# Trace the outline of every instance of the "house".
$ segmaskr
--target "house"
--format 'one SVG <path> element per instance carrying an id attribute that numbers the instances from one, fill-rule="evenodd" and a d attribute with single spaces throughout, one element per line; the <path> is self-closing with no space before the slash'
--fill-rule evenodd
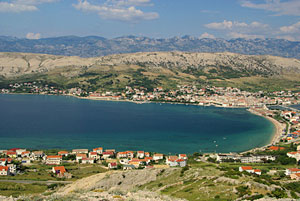
<path id="1" fill-rule="evenodd" d="M 8 151 L 7 150 L 6 155 L 11 158 L 16 158 L 17 157 L 17 153 L 14 151 Z"/>
<path id="2" fill-rule="evenodd" d="M 81 162 L 82 160 L 82 164 L 94 164 L 94 158 L 82 158 Z"/>
<path id="3" fill-rule="evenodd" d="M 186 160 L 182 159 L 180 159 L 176 160 L 176 161 L 180 167 L 185 167 L 187 165 Z"/>
<path id="4" fill-rule="evenodd" d="M 9 169 L 9 174 L 16 174 L 17 166 L 14 164 L 8 164 L 7 166 Z"/>
<path id="5" fill-rule="evenodd" d="M 43 151 L 33 151 L 31 155 L 31 157 L 35 160 L 37 160 L 43 157 L 44 155 Z"/>
<path id="6" fill-rule="evenodd" d="M 293 173 L 295 174 L 290 174 L 290 177 L 291 179 L 299 181 L 300 179 L 300 173 Z"/>
<path id="7" fill-rule="evenodd" d="M 64 175 L 64 174 L 66 171 L 65 167 L 63 166 L 59 166 L 55 167 L 52 167 L 52 172 L 56 174 L 59 174 Z"/>
<path id="8" fill-rule="evenodd" d="M 103 152 L 102 156 L 103 154 L 102 158 L 103 156 L 103 160 L 104 159 L 110 158 L 114 156 L 114 152 L 108 151 L 110 152 L 105 152 L 107 151 Z"/>
<path id="9" fill-rule="evenodd" d="M 134 158 L 134 152 L 132 151 L 126 151 L 127 153 L 127 157 L 130 158 Z"/>
<path id="10" fill-rule="evenodd" d="M 89 152 L 89 158 L 94 158 L 92 159 L 96 160 L 100 159 L 100 157 L 97 152 Z"/>
<path id="11" fill-rule="evenodd" d="M 97 152 L 98 154 L 102 154 L 103 152 L 103 148 L 101 147 L 97 147 L 99 148 L 95 148 L 94 147 L 93 152 Z"/>
<path id="12" fill-rule="evenodd" d="M 31 156 L 30 155 L 30 151 L 25 151 L 20 154 L 22 158 L 27 157 Z"/>
<path id="13" fill-rule="evenodd" d="M 241 172 L 245 171 L 249 173 L 253 173 L 259 175 L 261 175 L 261 170 L 257 169 L 254 169 L 250 166 L 242 166 L 240 167 L 239 168 L 240 173 Z"/>
<path id="14" fill-rule="evenodd" d="M 145 152 L 145 157 L 150 157 L 150 153 L 149 152 Z"/>
<path id="15" fill-rule="evenodd" d="M 60 151 L 59 150 L 58 155 L 64 156 L 68 156 L 69 154 L 69 152 L 67 151 Z"/>
<path id="16" fill-rule="evenodd" d="M 176 156 L 169 156 L 168 158 L 167 156 L 166 163 L 166 164 L 170 166 L 170 167 L 174 167 L 178 165 L 177 161 L 178 159 L 178 157 Z"/>
<path id="17" fill-rule="evenodd" d="M 153 162 L 153 157 L 145 157 L 145 160 L 147 164 L 151 162 L 152 160 Z"/>
<path id="18" fill-rule="evenodd" d="M 9 175 L 9 167 L 7 166 L 0 166 L 0 176 L 4 176 Z"/>
<path id="19" fill-rule="evenodd" d="M 78 153 L 77 155 L 76 153 L 76 162 L 80 162 L 80 160 L 84 159 L 82 158 L 87 158 L 87 155 L 82 153 Z"/>
<path id="20" fill-rule="evenodd" d="M 296 168 L 288 168 L 290 169 L 286 169 L 285 174 L 286 175 L 288 176 L 292 174 L 300 173 L 300 169 Z"/>
<path id="21" fill-rule="evenodd" d="M 254 173 L 258 175 L 261 175 L 261 170 L 257 169 L 254 169 Z"/>
<path id="22" fill-rule="evenodd" d="M 174 167 L 178 166 L 177 159 L 167 159 L 166 164 L 170 166 L 170 167 Z"/>
<path id="23" fill-rule="evenodd" d="M 243 163 L 263 163 L 267 161 L 275 161 L 276 159 L 276 157 L 275 156 L 267 155 L 252 155 L 250 156 L 243 156 L 239 157 L 239 158 L 242 164 Z"/>
<path id="24" fill-rule="evenodd" d="M 268 148 L 268 150 L 273 151 L 283 150 L 286 148 L 282 147 L 276 146 L 272 146 Z"/>
<path id="25" fill-rule="evenodd" d="M 56 174 L 57 177 L 62 178 L 72 178 L 72 174 L 68 173 L 65 168 L 64 166 L 56 166 L 58 167 L 53 167 L 52 170 L 53 173 Z"/>
<path id="26" fill-rule="evenodd" d="M 116 151 L 114 150 L 116 149 L 106 149 L 105 152 L 112 152 L 114 155 Z"/>
<path id="27" fill-rule="evenodd" d="M 300 159 L 300 151 L 296 151 L 298 152 L 288 152 L 287 155 L 288 157 L 293 158 L 295 158 L 298 162 Z"/>
<path id="28" fill-rule="evenodd" d="M 245 171 L 250 173 L 254 173 L 254 171 L 252 167 L 250 166 L 243 166 L 239 167 L 239 169 L 240 173 L 241 172 Z"/>
<path id="29" fill-rule="evenodd" d="M 130 162 L 129 160 L 129 164 L 135 166 L 135 168 L 139 168 L 139 167 L 141 163 L 141 161 L 137 159 L 132 159 Z"/>
<path id="30" fill-rule="evenodd" d="M 46 159 L 46 164 L 49 165 L 57 165 L 61 164 L 62 160 L 62 156 L 54 155 L 56 156 L 47 156 Z"/>
<path id="31" fill-rule="evenodd" d="M 115 162 L 111 162 L 113 163 L 109 163 L 108 166 L 109 169 L 117 169 L 117 163 Z"/>
<path id="32" fill-rule="evenodd" d="M 0 158 L 0 166 L 5 166 L 6 164 L 6 158 Z"/>
<path id="33" fill-rule="evenodd" d="M 72 154 L 87 154 L 88 153 L 88 149 L 73 149 L 72 152 Z"/>
<path id="34" fill-rule="evenodd" d="M 117 158 L 120 158 L 118 159 L 123 158 L 127 158 L 127 152 L 118 152 L 117 154 Z"/>
<path id="35" fill-rule="evenodd" d="M 22 153 L 27 151 L 25 150 L 27 149 L 16 149 L 15 151 L 17 156 L 21 156 Z M 12 151 L 13 151 L 13 150 L 12 149 Z"/>
<path id="36" fill-rule="evenodd" d="M 188 159 L 186 154 L 179 154 L 179 159 L 187 160 Z"/>
<path id="37" fill-rule="evenodd" d="M 163 159 L 163 154 L 154 154 L 153 156 L 153 160 L 155 160 L 155 161 Z"/>
<path id="38" fill-rule="evenodd" d="M 145 155 L 144 151 L 137 151 L 137 158 L 144 158 L 145 156 Z"/>

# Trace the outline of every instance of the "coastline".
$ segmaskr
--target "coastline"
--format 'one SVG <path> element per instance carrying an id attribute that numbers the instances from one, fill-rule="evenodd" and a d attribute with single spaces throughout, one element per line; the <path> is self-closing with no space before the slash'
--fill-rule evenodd
<path id="1" fill-rule="evenodd" d="M 281 137 L 281 135 L 283 131 L 286 127 L 286 125 L 281 123 L 274 119 L 268 116 L 266 116 L 252 109 L 248 109 L 249 112 L 256 115 L 263 117 L 270 121 L 274 126 L 275 128 L 272 138 L 269 143 L 261 147 L 254 148 L 243 152 L 241 153 L 252 152 L 257 150 L 261 150 L 260 151 L 266 148 L 267 147 L 274 145 L 280 141 Z"/>

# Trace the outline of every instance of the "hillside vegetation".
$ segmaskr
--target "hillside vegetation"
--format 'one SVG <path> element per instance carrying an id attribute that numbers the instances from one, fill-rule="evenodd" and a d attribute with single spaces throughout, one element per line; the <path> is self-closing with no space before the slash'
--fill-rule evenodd
<path id="1" fill-rule="evenodd" d="M 113 55 L 103 57 L 87 58 L 59 56 L 38 54 L 20 53 L 0 53 L 0 87 L 4 87 L 13 82 L 25 82 L 38 81 L 63 88 L 79 87 L 88 91 L 107 90 L 117 91 L 125 88 L 125 86 L 141 86 L 151 89 L 158 86 L 162 86 L 167 89 L 176 87 L 177 84 L 187 84 L 202 85 L 206 84 L 218 86 L 232 86 L 251 91 L 260 90 L 267 90 L 267 91 L 288 89 L 291 90 L 298 90 L 300 85 L 300 60 L 270 56 L 254 56 L 229 53 L 196 53 L 174 52 L 151 52 L 149 53 L 140 53 Z"/>

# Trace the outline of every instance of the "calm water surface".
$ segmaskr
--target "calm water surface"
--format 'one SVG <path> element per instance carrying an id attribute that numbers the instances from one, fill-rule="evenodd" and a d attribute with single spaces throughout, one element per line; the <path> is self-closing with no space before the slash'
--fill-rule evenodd
<path id="1" fill-rule="evenodd" d="M 115 148 L 119 150 L 141 150 L 168 153 L 219 152 L 235 152 L 242 151 L 267 144 L 272 137 L 274 129 L 273 124 L 262 117 L 254 115 L 243 109 L 235 109 L 168 104 L 139 104 L 124 102 L 117 102 L 84 100 L 71 97 L 35 95 L 2 95 L 0 97 L 0 149 L 19 147 L 35 149 L 42 149 L 57 148 L 61 149 L 84 148 L 92 148 L 101 146 L 105 148 Z"/>

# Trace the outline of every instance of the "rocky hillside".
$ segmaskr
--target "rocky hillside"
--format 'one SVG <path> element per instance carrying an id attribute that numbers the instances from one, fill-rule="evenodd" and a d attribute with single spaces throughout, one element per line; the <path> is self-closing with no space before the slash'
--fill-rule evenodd
<path id="1" fill-rule="evenodd" d="M 295 58 L 300 58 L 300 42 L 295 42 L 279 39 L 253 39 L 249 40 L 243 39 L 233 39 L 229 40 L 221 39 L 214 39 L 200 38 L 188 36 L 168 38 L 164 39 L 157 39 L 145 37 L 127 36 L 110 39 L 94 36 L 83 37 L 69 36 L 50 38 L 45 38 L 36 40 L 22 39 L 17 38 L 0 36 L 0 52 L 25 52 L 72 56 L 89 57 L 103 56 L 113 54 L 142 52 L 165 51 L 176 51 L 199 52 L 231 52 L 243 54 L 258 55 L 270 55 Z"/>
<path id="2" fill-rule="evenodd" d="M 39 81 L 63 88 L 68 88 L 79 87 L 88 91 L 103 90 L 112 90 L 119 91 L 123 89 L 127 86 L 141 86 L 151 89 L 158 86 L 162 86 L 165 88 L 173 88 L 180 84 L 209 84 L 217 86 L 232 86 L 252 90 L 263 90 L 268 88 L 268 90 L 297 89 L 300 84 L 300 60 L 296 59 L 271 56 L 262 56 L 244 55 L 233 53 L 199 53 L 177 52 L 149 52 L 147 53 L 141 53 L 123 54 L 89 58 L 48 55 L 43 54 L 21 53 L 0 53 L 0 87 L 5 88 L 9 83 L 16 82 L 22 82 Z"/>
<path id="3" fill-rule="evenodd" d="M 176 71 L 198 71 L 200 70 L 204 72 L 208 71 L 212 72 L 227 71 L 234 71 L 242 73 L 268 75 L 287 73 L 300 72 L 300 60 L 284 58 L 272 56 L 255 56 L 243 55 L 232 53 L 196 53 L 174 52 L 152 52 L 150 53 L 140 53 L 113 55 L 101 57 L 89 58 L 72 57 L 24 53 L 0 53 L 0 75 L 6 77 L 18 76 L 26 74 L 39 73 L 45 73 L 55 69 L 72 68 L 81 68 L 85 70 L 110 66 L 114 66 L 135 65 L 147 69 L 164 68 Z"/>

